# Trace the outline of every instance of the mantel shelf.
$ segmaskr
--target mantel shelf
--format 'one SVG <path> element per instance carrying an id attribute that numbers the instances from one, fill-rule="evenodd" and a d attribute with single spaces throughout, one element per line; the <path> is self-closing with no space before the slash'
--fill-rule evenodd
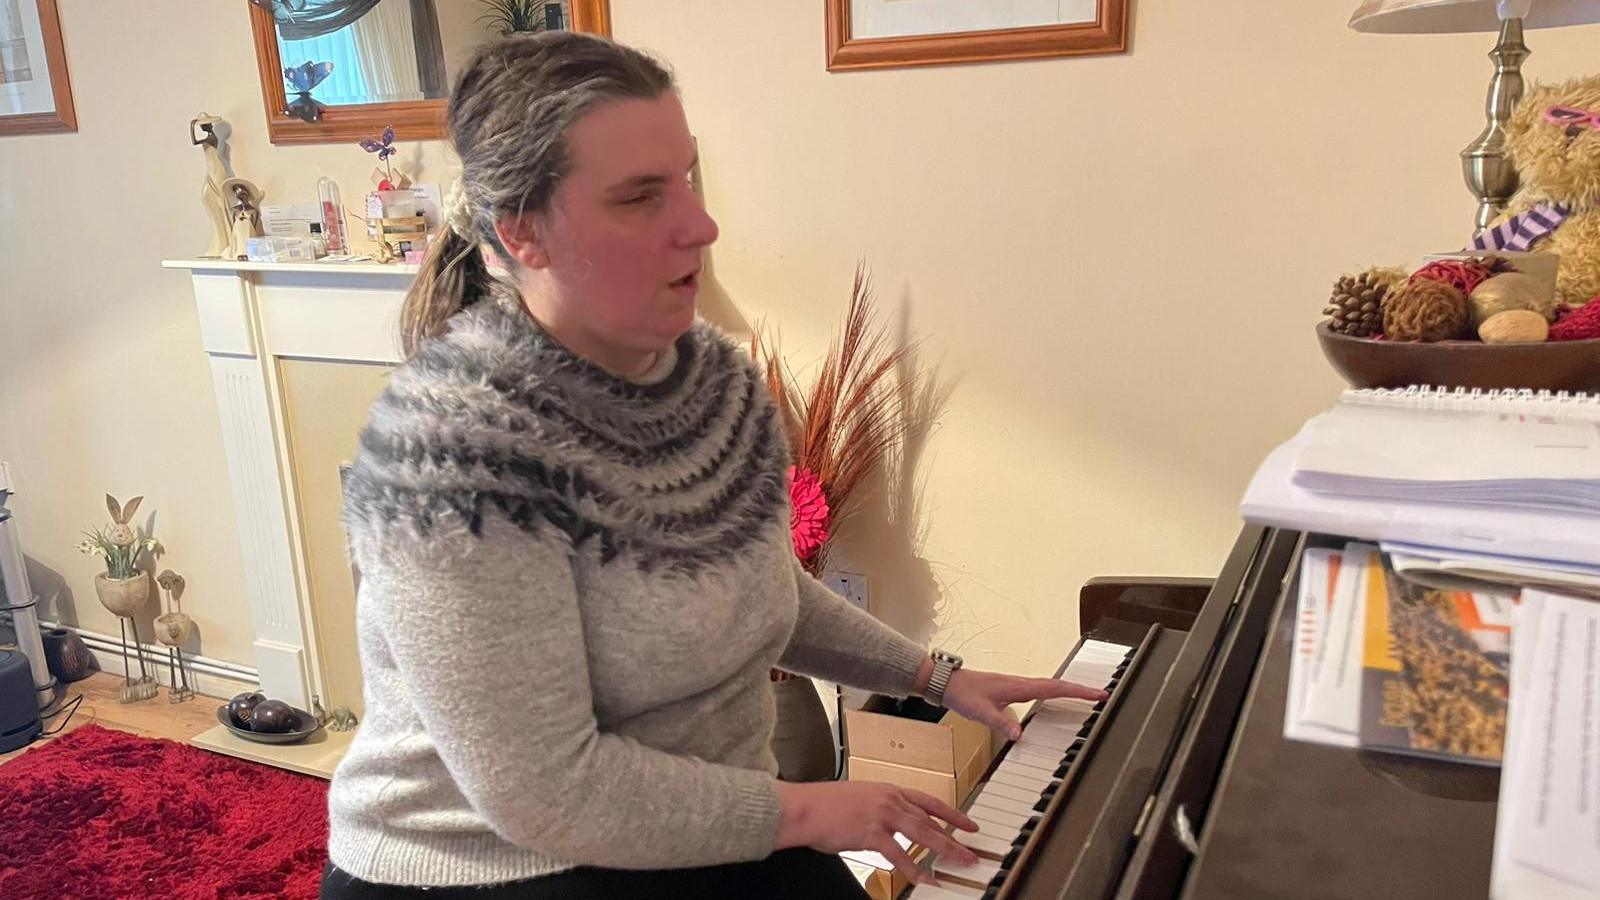
<path id="1" fill-rule="evenodd" d="M 390 275 L 398 277 L 411 278 L 419 271 L 419 265 L 401 263 L 385 264 L 373 262 L 335 262 L 283 263 L 240 261 L 221 259 L 175 259 L 162 261 L 163 268 L 195 271 L 226 272 L 308 273 L 333 275 Z"/>

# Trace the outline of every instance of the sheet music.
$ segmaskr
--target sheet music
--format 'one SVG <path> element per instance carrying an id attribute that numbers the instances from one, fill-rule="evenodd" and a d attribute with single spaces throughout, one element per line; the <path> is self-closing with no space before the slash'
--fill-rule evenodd
<path id="1" fill-rule="evenodd" d="M 1529 591 L 1543 610 L 1535 610 L 1538 631 L 1528 645 L 1532 650 L 1527 682 L 1513 686 L 1513 705 L 1518 713 L 1517 760 L 1504 775 L 1514 782 L 1508 807 L 1500 809 L 1500 816 L 1510 816 L 1510 850 L 1517 862 L 1577 886 L 1600 892 L 1600 604 L 1553 594 Z"/>

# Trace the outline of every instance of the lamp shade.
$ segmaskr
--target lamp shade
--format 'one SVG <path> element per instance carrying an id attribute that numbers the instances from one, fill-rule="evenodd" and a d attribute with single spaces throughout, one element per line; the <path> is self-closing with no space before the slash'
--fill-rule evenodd
<path id="1" fill-rule="evenodd" d="M 1533 29 L 1600 22 L 1600 0 L 1364 0 L 1350 19 L 1349 26 L 1356 31 L 1372 33 L 1441 33 L 1496 32 L 1500 30 L 1502 16 L 1509 18 L 1522 14 L 1524 28 Z"/>

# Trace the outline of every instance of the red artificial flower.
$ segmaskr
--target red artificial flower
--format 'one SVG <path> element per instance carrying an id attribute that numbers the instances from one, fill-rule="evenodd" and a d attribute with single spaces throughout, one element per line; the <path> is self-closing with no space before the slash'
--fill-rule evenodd
<path id="1" fill-rule="evenodd" d="M 810 470 L 791 466 L 788 470 L 790 485 L 789 493 L 792 507 L 791 538 L 795 554 L 802 562 L 809 559 L 827 542 L 830 511 L 818 477 Z"/>

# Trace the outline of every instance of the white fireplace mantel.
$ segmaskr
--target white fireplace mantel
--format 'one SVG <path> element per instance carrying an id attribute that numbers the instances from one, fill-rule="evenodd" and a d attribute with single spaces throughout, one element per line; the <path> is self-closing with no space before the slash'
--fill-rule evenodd
<path id="1" fill-rule="evenodd" d="M 213 260 L 167 260 L 162 267 L 190 271 L 204 350 L 210 359 L 235 509 L 254 635 L 254 653 L 263 692 L 309 710 L 314 697 L 327 706 L 329 696 L 319 661 L 315 618 L 285 422 L 285 403 L 277 362 L 283 359 L 395 364 L 401 360 L 397 315 L 417 266 L 346 263 L 275 264 Z"/>

